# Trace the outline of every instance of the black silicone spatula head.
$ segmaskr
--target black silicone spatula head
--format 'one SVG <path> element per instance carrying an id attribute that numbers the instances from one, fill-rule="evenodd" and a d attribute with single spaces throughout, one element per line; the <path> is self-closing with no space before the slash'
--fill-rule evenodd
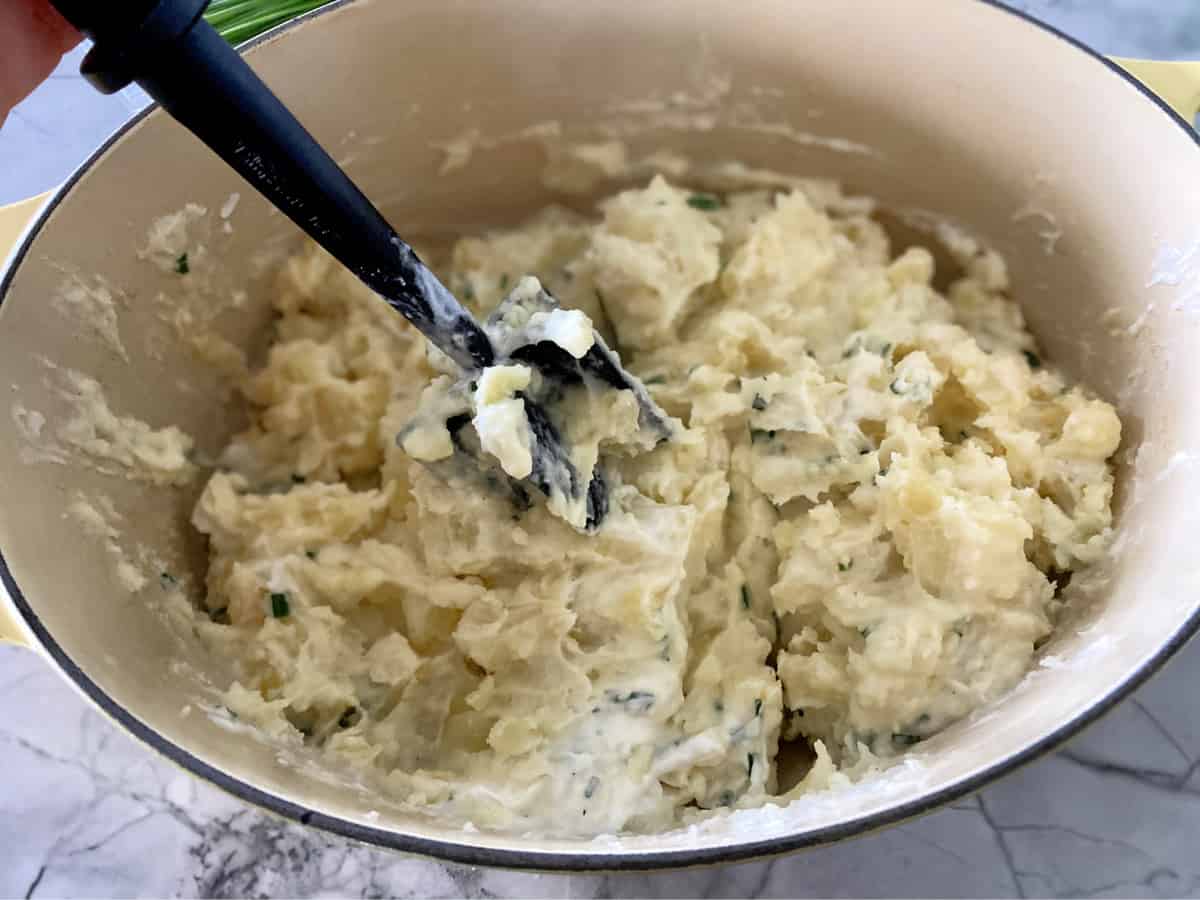
<path id="1" fill-rule="evenodd" d="M 469 377 L 499 361 L 494 342 L 287 109 L 201 16 L 208 0 L 52 0 L 64 17 L 95 42 L 81 69 L 100 91 L 113 92 L 134 81 L 240 174 L 255 188 L 424 334 Z M 525 398 L 527 434 L 537 462 L 527 481 L 553 502 L 562 484 L 573 483 L 573 495 L 592 498 L 593 515 L 567 517 L 578 527 L 598 525 L 607 506 L 603 477 L 595 464 L 586 472 L 564 468 L 564 462 L 579 458 L 562 444 L 564 431 L 536 398 Z M 606 348 L 591 359 L 589 377 L 610 389 L 634 391 L 639 403 L 654 407 L 644 389 Z M 519 340 L 506 348 L 506 356 L 524 352 L 546 380 L 555 377 L 550 363 L 537 360 L 537 348 L 522 351 Z M 650 419 L 666 423 L 666 417 L 656 407 Z"/>

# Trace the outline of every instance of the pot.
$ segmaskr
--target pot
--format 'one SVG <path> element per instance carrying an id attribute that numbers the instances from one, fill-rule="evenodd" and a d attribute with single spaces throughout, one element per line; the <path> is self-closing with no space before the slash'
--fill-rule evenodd
<path id="1" fill-rule="evenodd" d="M 1049 360 L 1118 405 L 1125 427 L 1117 501 L 1118 532 L 1109 560 L 1073 587 L 1073 614 L 1039 653 L 1036 669 L 1008 696 L 915 748 L 910 761 L 840 793 L 729 815 L 671 833 L 581 841 L 469 832 L 396 811 L 352 780 L 205 712 L 229 677 L 164 607 L 156 570 L 189 573 L 202 584 L 204 550 L 187 524 L 197 487 L 159 487 L 118 477 L 55 455 L 52 436 L 71 411 L 61 385 L 72 369 L 99 380 L 114 410 L 159 426 L 173 423 L 198 436 L 201 453 L 219 449 L 237 422 L 228 389 L 163 326 L 155 297 L 178 290 L 178 276 L 138 257 L 152 221 L 195 202 L 208 210 L 209 248 L 224 258 L 228 275 L 211 296 L 247 287 L 245 305 L 213 312 L 214 327 L 241 348 L 259 346 L 271 316 L 263 290 L 270 256 L 294 244 L 297 232 L 174 122 L 155 109 L 134 117 L 47 200 L 5 210 L 9 231 L 21 230 L 0 280 L 0 378 L 14 426 L 0 431 L 0 575 L 10 597 L 0 602 L 0 633 L 39 652 L 93 702 L 137 737 L 200 777 L 268 810 L 362 841 L 469 863 L 547 869 L 638 869 L 737 860 L 830 842 L 931 810 L 1051 748 L 1108 709 L 1164 662 L 1200 625 L 1199 560 L 1193 546 L 1200 515 L 1200 226 L 1200 145 L 1188 122 L 1124 70 L 1047 27 L 984 0 L 862 0 L 849 4 L 764 0 L 751 6 L 705 0 L 563 4 L 542 0 L 365 2 L 337 3 L 250 44 L 245 56 L 405 234 L 445 234 L 514 220 L 563 195 L 543 184 L 544 154 L 570 142 L 621 136 L 633 157 L 666 147 L 701 163 L 734 160 L 775 171 L 832 176 L 883 201 L 896 222 L 924 228 L 940 218 L 980 236 L 1008 257 L 1016 296 Z M 1200 64 L 1139 64 L 1137 68 L 1184 115 L 1200 106 Z M 98 534 L 71 511 L 79 498 L 107 497 L 119 534 Z M 111 327 L 96 325 L 97 291 L 113 297 Z M 140 590 L 115 564 L 122 559 L 149 580 Z"/>

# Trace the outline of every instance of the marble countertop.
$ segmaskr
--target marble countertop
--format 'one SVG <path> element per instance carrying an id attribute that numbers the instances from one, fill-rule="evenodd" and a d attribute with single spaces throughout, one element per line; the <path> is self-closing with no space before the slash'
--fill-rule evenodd
<path id="1" fill-rule="evenodd" d="M 935 814 L 852 841 L 764 862 L 662 874 L 564 876 L 527 874 L 451 865 L 373 849 L 275 819 L 192 778 L 114 728 L 32 652 L 0 645 L 0 896 L 382 896 L 421 897 L 914 896 L 1185 897 L 1200 893 L 1200 649 L 1194 642 L 1147 685 L 1066 748 Z M 0 204 L 51 188 L 107 133 L 144 101 L 135 91 L 100 99 L 75 74 L 77 53 L 0 128 Z M 1193 0 L 1013 0 L 1012 5 L 1041 17 L 1106 52 L 1164 58 L 1200 58 L 1200 4 Z"/>

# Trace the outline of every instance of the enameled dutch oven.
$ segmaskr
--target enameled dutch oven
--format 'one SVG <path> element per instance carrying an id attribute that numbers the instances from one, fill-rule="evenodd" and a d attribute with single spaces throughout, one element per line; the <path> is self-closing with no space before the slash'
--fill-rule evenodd
<path id="1" fill-rule="evenodd" d="M 229 235 L 213 226 L 210 249 L 222 255 L 230 284 L 249 286 L 249 301 L 216 324 L 235 344 L 257 347 L 270 320 L 262 251 L 294 243 L 296 232 L 180 127 L 155 109 L 134 117 L 48 198 L 2 211 L 13 247 L 0 281 L 0 385 L 16 422 L 0 431 L 0 575 L 9 597 L 0 599 L 0 634 L 38 653 L 129 732 L 200 777 L 268 810 L 363 841 L 470 863 L 549 869 L 639 869 L 744 859 L 833 841 L 933 809 L 1046 751 L 1112 706 L 1175 652 L 1200 624 L 1200 556 L 1194 548 L 1200 514 L 1200 146 L 1189 122 L 1200 101 L 1200 64 L 1139 64 L 1136 71 L 1159 92 L 1059 33 L 984 0 L 858 0 L 854 2 L 675 0 L 563 3 L 550 0 L 364 0 L 335 4 L 248 45 L 247 59 L 404 233 L 443 234 L 511 221 L 561 196 L 542 184 L 546 145 L 621 136 L 633 156 L 667 148 L 702 163 L 736 160 L 764 169 L 831 176 L 882 200 L 897 221 L 925 227 L 940 217 L 984 238 L 1010 260 L 1015 293 L 1048 358 L 1119 406 L 1126 429 L 1119 461 L 1118 532 L 1109 561 L 1073 587 L 1076 612 L 1040 652 L 1036 670 L 1013 694 L 916 748 L 910 763 L 837 795 L 818 795 L 668 833 L 579 841 L 467 832 L 399 812 L 351 778 L 220 722 L 203 710 L 229 675 L 162 615 L 152 586 L 132 595 L 114 573 L 113 552 L 65 511 L 77 497 L 108 496 L 121 520 L 120 544 L 202 580 L 203 550 L 186 525 L 195 490 L 158 488 L 48 459 L 35 445 L 69 413 L 55 379 L 68 367 L 99 379 L 114 409 L 157 425 L 178 423 L 213 451 L 236 423 L 218 379 L 187 350 L 165 343 L 153 300 L 173 277 L 138 258 L 152 220 L 194 202 L 215 213 L 240 192 Z M 106 285 L 117 299 L 117 329 L 127 360 L 57 298 L 70 278 Z"/>

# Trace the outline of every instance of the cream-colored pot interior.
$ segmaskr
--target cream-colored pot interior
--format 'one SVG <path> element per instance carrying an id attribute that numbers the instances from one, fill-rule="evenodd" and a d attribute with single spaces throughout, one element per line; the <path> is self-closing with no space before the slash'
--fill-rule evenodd
<path id="1" fill-rule="evenodd" d="M 1010 260 L 1016 294 L 1048 358 L 1119 405 L 1126 429 L 1120 460 L 1119 535 L 1105 572 L 1072 586 L 1092 604 L 1043 650 L 1038 668 L 1014 694 L 917 748 L 910 763 L 836 796 L 813 795 L 790 806 L 741 812 L 686 831 L 578 843 L 464 832 L 393 813 L 377 795 L 208 717 L 198 671 L 219 687 L 228 676 L 156 615 L 157 583 L 132 596 L 117 582 L 110 551 L 64 511 L 75 496 L 109 496 L 124 520 L 123 544 L 153 548 L 199 578 L 203 551 L 187 527 L 194 491 L 152 488 L 40 456 L 26 426 L 0 428 L 0 538 L 18 630 L 131 729 L 200 774 L 280 811 L 374 842 L 479 862 L 547 867 L 647 866 L 728 859 L 829 840 L 927 809 L 1051 743 L 1094 714 L 1188 635 L 1197 615 L 1200 416 L 1200 148 L 1182 123 L 1107 63 L 1015 15 L 977 0 L 725 3 L 716 1 L 563 3 L 543 0 L 363 0 L 314 17 L 251 49 L 248 59 L 404 234 L 447 233 L 515 220 L 552 200 L 585 203 L 544 188 L 545 143 L 622 136 L 634 155 L 668 147 L 703 163 L 736 160 L 777 171 L 835 176 L 920 225 L 934 211 L 986 238 Z M 250 287 L 247 306 L 219 317 L 221 331 L 243 346 L 260 345 L 269 319 L 263 258 L 295 244 L 297 232 L 171 119 L 153 112 L 128 129 L 66 190 L 12 265 L 0 312 L 0 377 L 7 406 L 44 414 L 47 435 L 67 413 L 51 362 L 101 380 L 115 409 L 158 426 L 176 422 L 215 452 L 234 425 L 219 381 L 185 350 L 167 343 L 152 299 L 178 281 L 136 257 L 153 219 L 195 201 L 214 212 L 240 191 L 230 235 L 215 228 L 210 246 L 225 256 L 230 282 Z M 103 278 L 121 297 L 117 323 L 128 361 L 52 299 L 71 275 Z M 471 135 L 469 159 L 438 146 Z"/>

